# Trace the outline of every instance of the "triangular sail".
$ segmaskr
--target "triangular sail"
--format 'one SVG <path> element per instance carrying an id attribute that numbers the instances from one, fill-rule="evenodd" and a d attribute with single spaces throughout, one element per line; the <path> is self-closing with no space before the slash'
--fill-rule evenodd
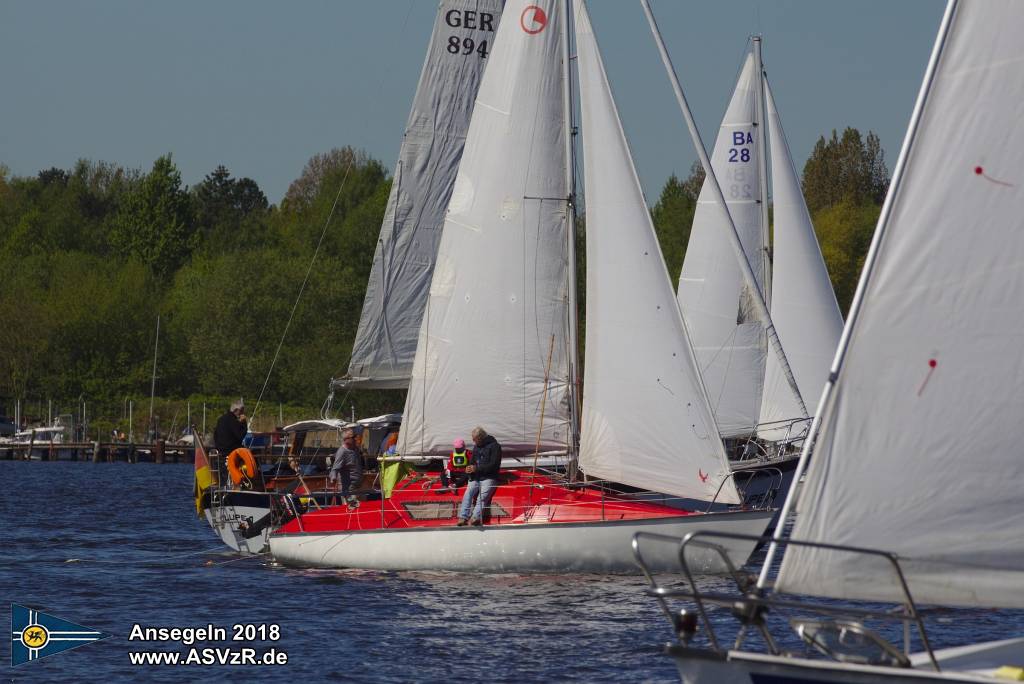
<path id="1" fill-rule="evenodd" d="M 701 372 L 722 436 L 729 437 L 750 434 L 758 423 L 767 349 L 766 335 L 751 299 L 762 296 L 745 286 L 735 252 L 726 232 L 732 229 L 717 207 L 709 185 L 706 181 L 700 194 L 678 287 L 678 299 L 690 333 Z M 758 133 L 754 124 L 758 92 L 755 63 L 752 55 L 748 55 L 721 126 L 711 161 L 759 288 L 763 289 L 763 253 L 758 165 Z"/>
<path id="2" fill-rule="evenodd" d="M 369 388 L 405 388 L 409 381 L 424 307 L 427 297 L 443 223 L 463 148 L 478 88 L 493 43 L 504 0 L 443 0 L 439 7 L 428 50 L 405 131 L 368 284 L 346 382 Z M 452 37 L 458 40 L 458 50 L 451 52 Z"/>
<path id="3" fill-rule="evenodd" d="M 771 317 L 804 401 L 812 402 L 821 394 L 843 327 L 842 317 L 821 254 L 770 88 L 765 81 L 769 143 L 771 155 L 774 219 Z M 765 439 L 783 439 L 806 431 L 806 421 L 793 422 L 805 417 L 803 409 L 797 402 L 775 354 L 768 354 L 758 436 Z"/>
<path id="4" fill-rule="evenodd" d="M 709 500 L 718 493 L 718 501 L 739 502 L 723 448 L 703 387 L 617 112 L 584 2 L 576 0 L 576 28 L 586 177 L 587 219 L 587 310 L 585 379 L 579 463 L 588 475 L 679 496 Z"/>
<path id="5" fill-rule="evenodd" d="M 929 72 L 897 170 L 861 287 L 863 306 L 851 310 L 848 347 L 826 408 L 792 536 L 796 539 L 880 549 L 897 554 L 913 599 L 919 603 L 1024 608 L 1024 508 L 1021 497 L 1024 461 L 1018 429 L 1024 410 L 1024 315 L 1024 173 L 1020 164 L 1024 143 L 1024 57 L 1019 44 L 1024 28 L 1024 4 L 1013 0 L 953 3 L 947 31 L 940 34 Z M 779 590 L 855 599 L 902 600 L 899 584 L 888 564 L 868 556 L 795 547 L 788 548 L 777 583 Z"/>
<path id="6" fill-rule="evenodd" d="M 562 4 L 554 1 L 509 2 L 488 60 L 447 214 L 420 334 L 405 408 L 399 448 L 403 455 L 445 452 L 455 437 L 467 437 L 474 425 L 481 425 L 508 450 L 566 449 L 570 437 L 567 365 L 567 186 L 564 135 L 561 21 L 565 20 Z M 544 399 L 549 352 L 551 376 Z"/>

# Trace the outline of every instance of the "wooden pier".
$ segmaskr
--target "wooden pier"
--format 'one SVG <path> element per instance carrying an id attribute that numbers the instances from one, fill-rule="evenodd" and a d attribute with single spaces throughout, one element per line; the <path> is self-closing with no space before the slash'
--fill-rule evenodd
<path id="1" fill-rule="evenodd" d="M 153 443 L 97 442 L 63 443 L 38 442 L 30 444 L 0 444 L 0 460 L 65 461 L 90 461 L 96 463 L 118 462 L 137 463 L 194 463 L 194 447 L 190 445 L 170 444 L 161 440 Z M 283 445 L 278 444 L 271 447 L 250 447 L 252 452 L 259 463 L 272 463 L 284 459 Z"/>

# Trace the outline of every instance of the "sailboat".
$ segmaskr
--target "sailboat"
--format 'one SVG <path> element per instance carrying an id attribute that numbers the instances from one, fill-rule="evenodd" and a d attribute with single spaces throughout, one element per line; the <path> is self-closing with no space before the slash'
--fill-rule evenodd
<path id="1" fill-rule="evenodd" d="M 697 601 L 700 615 L 708 603 L 725 603 L 744 621 L 733 649 L 723 648 L 710 622 L 674 614 L 681 644 L 670 647 L 684 681 L 931 682 L 1017 681 L 1024 676 L 1024 635 L 944 649 L 933 648 L 921 604 L 979 609 L 1024 609 L 1024 508 L 1019 497 L 1024 464 L 1015 428 L 1024 412 L 1020 375 L 1024 321 L 1017 313 L 1024 290 L 1024 186 L 1017 174 L 1024 138 L 1020 122 L 1024 72 L 1018 37 L 1024 29 L 1024 5 L 1012 0 L 949 0 L 860 281 L 799 468 L 809 467 L 799 500 L 791 493 L 784 509 L 798 511 L 790 536 L 777 531 L 758 581 L 759 591 L 729 597 L 691 589 L 676 594 Z M 783 612 L 809 650 L 827 656 L 824 660 L 783 653 L 764 618 L 766 611 Z M 768 653 L 746 650 L 745 632 L 755 630 L 764 637 Z M 712 643 L 709 650 L 688 645 L 698 631 Z M 784 545 L 783 561 L 772 586 L 773 560 Z M 682 543 L 717 543 L 714 534 Z M 799 600 L 800 596 L 827 597 L 828 603 Z M 921 650 L 911 654 L 912 636 Z"/>
<path id="2" fill-rule="evenodd" d="M 478 88 L 504 4 L 503 0 L 444 0 L 439 4 L 429 44 L 403 137 L 366 294 L 348 375 L 332 381 L 332 385 L 383 389 L 406 388 L 445 211 L 453 186 Z M 295 486 L 294 474 L 287 470 L 289 477 L 271 479 L 266 492 L 238 491 L 226 485 L 211 491 L 205 513 L 211 526 L 231 549 L 243 553 L 258 553 L 266 549 L 269 533 L 292 515 L 284 500 L 284 490 Z M 325 417 L 314 425 L 289 426 L 284 432 L 302 434 L 308 429 L 337 431 L 354 425 L 346 421 Z M 389 428 L 400 415 L 360 420 L 361 426 Z M 322 474 L 304 478 L 310 486 L 324 487 L 325 479 Z"/>
<path id="3" fill-rule="evenodd" d="M 418 336 L 437 255 L 437 250 L 474 106 L 475 99 L 501 17 L 505 0 L 445 0 L 440 6 L 394 172 L 392 186 L 375 253 L 347 375 L 331 381 L 332 387 L 372 389 L 406 389 L 409 384 Z"/>
<path id="4" fill-rule="evenodd" d="M 572 117 L 569 59 L 570 13 L 568 1 L 509 1 L 480 89 L 445 222 L 418 340 L 398 448 L 404 459 L 436 456 L 479 423 L 509 451 L 525 453 L 574 452 L 585 475 L 678 496 L 736 503 L 740 501 L 635 172 L 584 4 L 576 2 L 576 35 L 588 198 L 587 369 L 580 409 L 577 394 Z M 416 473 L 400 481 L 388 498 L 366 501 L 356 510 L 338 507 L 302 514 L 270 536 L 270 550 L 278 561 L 288 565 L 403 570 L 424 569 L 492 572 L 637 571 L 627 542 L 639 530 L 668 535 L 711 529 L 753 533 L 752 539 L 724 545 L 729 562 L 716 552 L 697 550 L 689 558 L 701 571 L 720 572 L 746 560 L 775 511 L 762 509 L 701 513 L 619 497 L 591 484 L 560 480 L 535 472 L 505 472 L 493 498 L 490 524 L 482 527 L 456 527 L 457 498 Z M 676 567 L 675 549 L 667 547 L 655 562 L 661 567 Z"/>
<path id="5" fill-rule="evenodd" d="M 761 37 L 754 37 L 720 128 L 711 163 L 720 182 L 731 217 L 756 280 L 756 288 L 746 284 L 727 233 L 729 217 L 722 214 L 709 180 L 702 186 L 678 286 L 678 299 L 694 343 L 695 351 L 723 438 L 745 440 L 754 434 L 765 442 L 793 442 L 805 434 L 809 423 L 804 400 L 814 396 L 823 383 L 842 330 L 842 319 L 800 188 L 800 184 L 761 60 Z M 763 323 L 754 304 L 756 297 L 765 301 L 798 391 L 794 391 L 778 355 L 771 352 Z M 769 242 L 768 189 L 768 159 L 770 153 L 775 240 Z"/>

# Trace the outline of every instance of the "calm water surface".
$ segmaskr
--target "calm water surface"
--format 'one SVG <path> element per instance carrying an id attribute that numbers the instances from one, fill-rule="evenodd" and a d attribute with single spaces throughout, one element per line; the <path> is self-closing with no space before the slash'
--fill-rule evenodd
<path id="1" fill-rule="evenodd" d="M 20 603 L 114 635 L 111 639 L 10 669 L 10 642 L 3 639 L 3 666 L 13 681 L 189 681 L 223 679 L 231 681 L 328 680 L 366 682 L 678 681 L 673 664 L 659 652 L 671 635 L 656 603 L 644 596 L 640 578 L 577 575 L 541 576 L 293 570 L 268 565 L 263 559 L 242 559 L 225 552 L 206 524 L 193 515 L 191 465 L 3 462 L 0 473 L 8 489 L 0 504 L 0 601 Z M 130 650 L 189 651 L 187 646 L 127 640 L 135 623 L 147 627 L 230 626 L 237 623 L 278 624 L 282 635 L 276 643 L 196 643 L 196 647 L 275 648 L 288 654 L 288 664 L 280 667 L 131 665 Z M 959 611 L 940 618 L 932 636 L 939 646 L 1024 633 L 1023 612 Z M 707 579 L 708 587 L 723 580 Z"/>

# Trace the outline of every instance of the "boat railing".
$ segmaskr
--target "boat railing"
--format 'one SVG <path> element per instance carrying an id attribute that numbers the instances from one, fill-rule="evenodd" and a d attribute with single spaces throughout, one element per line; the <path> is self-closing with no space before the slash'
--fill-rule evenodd
<path id="1" fill-rule="evenodd" d="M 780 440 L 770 440 L 771 446 L 775 448 L 775 455 L 771 454 L 763 444 L 753 437 L 748 440 L 747 445 L 754 444 L 758 453 L 747 455 L 746 450 L 737 460 L 741 462 L 755 460 L 765 461 L 772 458 L 782 458 L 788 448 L 802 444 L 809 430 L 813 417 L 801 417 L 760 423 L 755 428 L 755 434 L 765 428 L 780 430 L 785 427 L 786 432 Z"/>
<path id="2" fill-rule="evenodd" d="M 774 467 L 766 467 L 753 470 L 733 471 L 723 478 L 718 487 L 713 498 L 709 501 L 705 512 L 710 512 L 719 497 L 726 482 L 732 479 L 742 499 L 741 505 L 755 509 L 766 509 L 771 508 L 778 493 L 782 486 L 784 479 L 781 469 Z M 754 495 L 750 501 L 746 500 L 744 493 L 751 483 L 758 478 L 771 478 L 763 493 Z M 738 479 L 739 475 L 745 477 L 741 486 Z"/>
<path id="3" fill-rule="evenodd" d="M 721 542 L 728 540 L 767 543 L 773 540 L 769 537 L 716 531 L 699 530 L 682 538 L 645 532 L 635 532 L 632 542 L 633 554 L 649 585 L 645 593 L 655 598 L 673 627 L 676 638 L 686 646 L 702 625 L 713 650 L 720 653 L 724 651 L 713 624 L 708 615 L 708 606 L 728 607 L 741 624 L 732 648 L 740 649 L 749 631 L 757 629 L 772 656 L 783 654 L 769 632 L 765 617 L 771 609 L 781 609 L 807 611 L 822 615 L 878 619 L 903 622 L 903 651 L 909 655 L 911 635 L 910 624 L 916 625 L 923 646 L 936 672 L 939 667 L 930 643 L 921 612 L 913 599 L 903 571 L 895 554 L 875 549 L 789 539 L 776 541 L 781 546 L 797 546 L 873 556 L 886 562 L 891 568 L 898 583 L 903 599 L 896 610 L 832 604 L 796 599 L 786 599 L 756 587 L 756 575 L 744 572 L 735 565 Z M 739 594 L 716 591 L 702 591 L 688 562 L 686 552 L 692 546 L 720 555 Z M 686 583 L 682 587 L 662 585 L 643 558 L 642 542 L 646 541 L 678 544 L 677 555 Z M 669 601 L 674 599 L 692 601 L 696 608 L 696 616 L 684 610 L 674 611 Z"/>

